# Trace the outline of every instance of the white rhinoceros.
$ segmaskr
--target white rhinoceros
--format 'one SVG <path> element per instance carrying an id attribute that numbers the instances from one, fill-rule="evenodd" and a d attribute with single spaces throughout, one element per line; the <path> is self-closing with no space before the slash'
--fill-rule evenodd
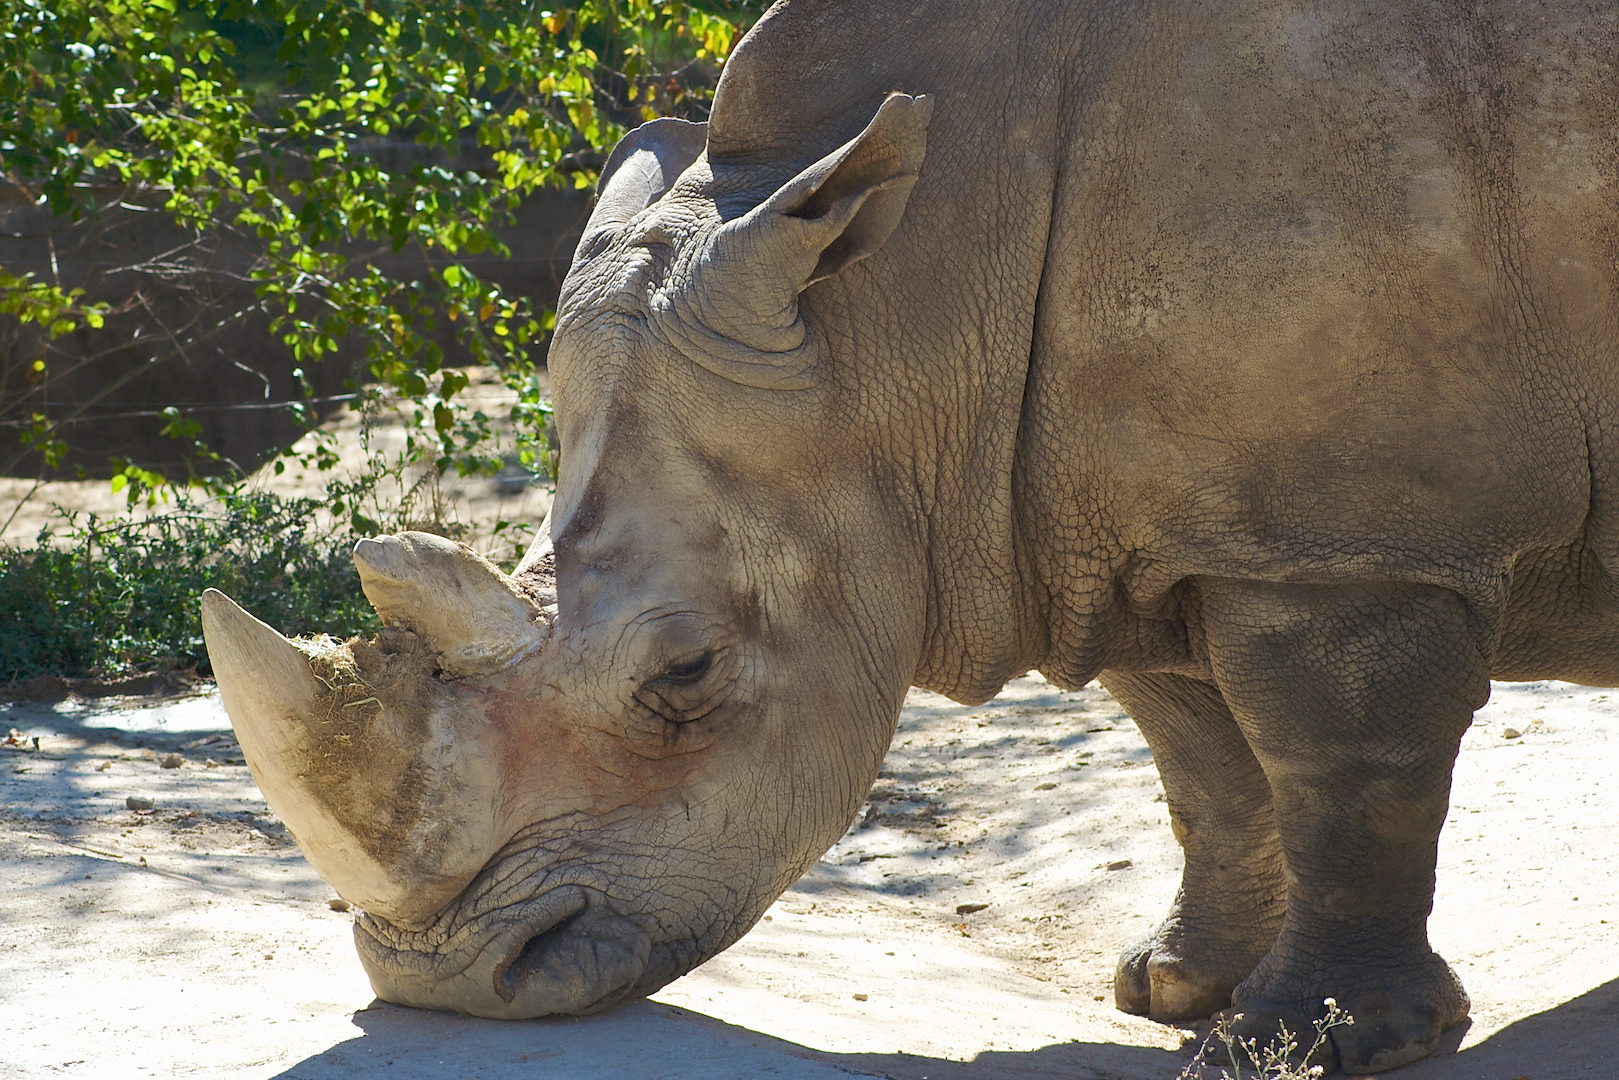
<path id="1" fill-rule="evenodd" d="M 1068 688 L 1100 676 L 1141 725 L 1158 761 L 1187 867 L 1165 923 L 1126 952 L 1115 979 L 1120 1008 L 1174 1020 L 1236 1006 L 1255 1035 L 1317 1016 L 1331 995 L 1358 1020 L 1333 1035 L 1344 1068 L 1370 1072 L 1422 1057 L 1470 1005 L 1425 934 L 1452 760 L 1492 676 L 1619 684 L 1619 14 L 1609 0 L 1215 0 L 1147 3 L 794 0 L 771 9 L 726 65 L 708 126 L 656 120 L 613 152 L 562 298 L 550 363 L 562 453 L 557 501 L 528 558 L 509 578 L 458 546 L 416 533 L 361 543 L 355 560 L 388 630 L 340 647 L 290 643 L 215 593 L 203 612 L 213 663 L 254 775 L 317 869 L 364 912 L 355 936 L 377 993 L 395 1002 L 508 1018 L 590 1010 L 656 989 L 732 943 L 847 826 L 876 774 L 908 685 L 977 703 L 1030 667 Z"/>

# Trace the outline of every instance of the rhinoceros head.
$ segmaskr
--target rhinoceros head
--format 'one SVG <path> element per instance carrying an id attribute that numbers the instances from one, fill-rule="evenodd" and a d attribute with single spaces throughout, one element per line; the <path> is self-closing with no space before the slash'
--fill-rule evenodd
<path id="1" fill-rule="evenodd" d="M 860 330 L 803 314 L 800 292 L 875 252 L 897 224 L 923 157 L 929 101 L 893 94 L 857 137 L 796 170 L 771 165 L 768 154 L 718 161 L 702 126 L 659 120 L 630 135 L 612 155 L 562 298 L 550 364 L 561 450 L 557 500 L 529 555 L 511 576 L 453 542 L 414 532 L 362 542 L 354 553 L 364 587 L 387 628 L 372 641 L 289 641 L 216 592 L 204 598 L 204 625 L 214 668 L 253 775 L 318 872 L 364 913 L 355 924 L 359 952 L 379 996 L 400 1003 L 510 1018 L 585 1011 L 658 988 L 732 943 L 847 826 L 876 773 L 924 637 L 926 571 L 915 549 L 921 530 L 892 499 L 893 468 L 877 468 L 882 432 L 858 414 L 876 407 L 840 391 L 827 338 Z M 852 424 L 871 429 L 864 445 L 831 436 Z"/>

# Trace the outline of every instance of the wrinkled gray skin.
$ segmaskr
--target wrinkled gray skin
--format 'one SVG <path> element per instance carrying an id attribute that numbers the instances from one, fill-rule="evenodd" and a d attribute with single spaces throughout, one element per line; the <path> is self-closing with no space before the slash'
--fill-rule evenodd
<path id="1" fill-rule="evenodd" d="M 425 901 L 399 865 L 356 931 L 363 960 L 383 998 L 498 1017 L 581 1011 L 654 990 L 735 941 L 848 824 L 874 778 L 909 684 L 974 704 L 1031 667 L 1067 688 L 1101 677 L 1141 725 L 1158 761 L 1187 869 L 1168 918 L 1120 961 L 1118 1006 L 1169 1021 L 1240 1009 L 1239 1030 L 1267 1036 L 1282 1017 L 1298 1031 L 1332 995 L 1358 1022 L 1333 1037 L 1347 1071 L 1372 1072 L 1425 1056 L 1470 1007 L 1459 982 L 1427 941 L 1436 852 L 1458 742 L 1494 677 L 1619 684 L 1615 317 L 1619 221 L 1619 38 L 1608 2 L 997 3 L 795 0 L 777 6 L 735 52 L 707 128 L 662 121 L 633 132 L 614 154 L 564 292 L 550 363 L 562 451 L 558 500 L 529 561 L 502 588 L 529 598 L 542 643 L 496 666 L 420 675 L 439 717 L 472 717 L 499 767 L 498 793 L 466 793 L 485 839 L 435 866 Z M 432 639 L 411 617 L 383 610 L 399 640 Z"/>

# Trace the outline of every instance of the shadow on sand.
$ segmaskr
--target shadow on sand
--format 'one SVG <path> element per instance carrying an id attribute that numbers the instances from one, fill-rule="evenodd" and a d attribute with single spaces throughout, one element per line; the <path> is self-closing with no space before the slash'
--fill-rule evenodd
<path id="1" fill-rule="evenodd" d="M 852 1074 L 918 1078 L 1061 1077 L 1067 1080 L 1173 1077 L 1180 1071 L 1185 1055 L 1142 1047 L 1074 1043 L 1021 1054 L 987 1054 L 968 1062 L 899 1055 L 825 1053 L 687 1010 L 649 1001 L 630 1002 L 598 1016 L 528 1021 L 493 1021 L 406 1009 L 378 1001 L 352 1018 L 362 1034 L 285 1069 L 274 1080 L 328 1080 L 377 1074 L 395 1078 L 523 1078 L 527 1080 L 688 1080 L 838 1080 Z"/>
<path id="2" fill-rule="evenodd" d="M 832 1080 L 850 1073 L 914 1080 L 1170 1080 L 1182 1074 L 1191 1054 L 1137 1046 L 1074 1042 L 1020 1052 L 987 1050 L 965 1061 L 904 1054 L 822 1052 L 692 1012 L 649 1001 L 633 1002 L 594 1017 L 518 1022 L 491 1021 L 401 1008 L 379 1001 L 353 1016 L 361 1034 L 287 1068 L 275 1080 L 329 1080 L 380 1073 L 399 1078 L 523 1077 L 527 1080 L 748 1080 L 770 1076 L 793 1080 Z M 1559 1006 L 1514 1023 L 1464 1051 L 1445 1053 L 1388 1075 L 1404 1080 L 1467 1080 L 1532 1077 L 1536 1080 L 1606 1080 L 1619 1074 L 1619 979 Z M 1203 1077 L 1219 1077 L 1220 1069 L 1204 1068 Z"/>

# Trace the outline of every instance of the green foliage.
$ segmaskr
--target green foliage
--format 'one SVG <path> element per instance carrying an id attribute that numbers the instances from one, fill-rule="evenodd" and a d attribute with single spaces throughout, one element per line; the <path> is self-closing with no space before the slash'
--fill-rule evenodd
<path id="1" fill-rule="evenodd" d="M 198 611 L 202 591 L 218 587 L 288 634 L 325 632 L 343 636 L 376 632 L 377 621 L 361 590 L 348 553 L 357 538 L 347 515 L 327 524 L 329 500 L 289 499 L 239 488 L 204 503 L 180 492 L 172 509 L 143 519 L 123 518 L 109 521 L 65 513 L 58 531 L 43 530 L 32 550 L 0 549 L 0 680 L 26 678 L 43 672 L 69 676 L 106 675 L 171 666 L 208 670 Z"/>
<path id="2" fill-rule="evenodd" d="M 0 0 L 0 173 L 61 219 L 93 221 L 115 210 L 160 211 L 199 238 L 227 237 L 249 249 L 256 305 L 198 320 L 193 343 L 252 313 L 263 314 L 308 394 L 307 371 L 351 336 L 363 342 L 370 377 L 354 408 L 392 387 L 416 405 L 407 457 L 466 474 L 497 470 L 503 449 L 492 445 L 490 428 L 457 400 L 466 378 L 446 367 L 436 332 L 447 323 L 473 363 L 499 366 L 520 396 L 519 419 L 531 424 L 543 417 L 532 374 L 543 323 L 526 298 L 507 296 L 458 261 L 461 256 L 506 252 L 494 231 L 524 196 L 543 184 L 590 185 L 604 149 L 630 124 L 662 113 L 700 110 L 746 13 L 746 3 L 668 3 L 649 0 L 590 0 L 546 10 L 507 0 Z M 81 327 L 95 328 L 111 305 L 79 305 L 73 292 L 0 272 L 0 312 L 48 326 L 52 336 Z M 400 280 L 377 268 L 377 256 L 411 247 L 425 255 L 431 270 L 419 280 Z M 60 419 L 42 413 L 23 441 L 38 449 L 61 439 Z M 519 449 L 526 463 L 542 459 L 543 431 L 519 427 Z M 172 259 L 161 266 L 130 269 L 169 277 L 197 270 Z M 41 365 L 29 389 L 47 392 L 51 373 Z M 23 417 L 27 393 L 0 405 Z"/>
<path id="3" fill-rule="evenodd" d="M 82 289 L 66 290 L 34 281 L 31 272 L 19 276 L 0 271 L 0 313 L 11 315 L 24 324 L 33 322 L 47 328 L 51 339 L 72 331 L 82 324 L 95 328 L 103 327 L 107 308 L 105 304 L 82 305 L 78 302 L 84 293 Z M 43 375 L 45 368 L 43 362 L 38 361 L 32 370 Z"/>

